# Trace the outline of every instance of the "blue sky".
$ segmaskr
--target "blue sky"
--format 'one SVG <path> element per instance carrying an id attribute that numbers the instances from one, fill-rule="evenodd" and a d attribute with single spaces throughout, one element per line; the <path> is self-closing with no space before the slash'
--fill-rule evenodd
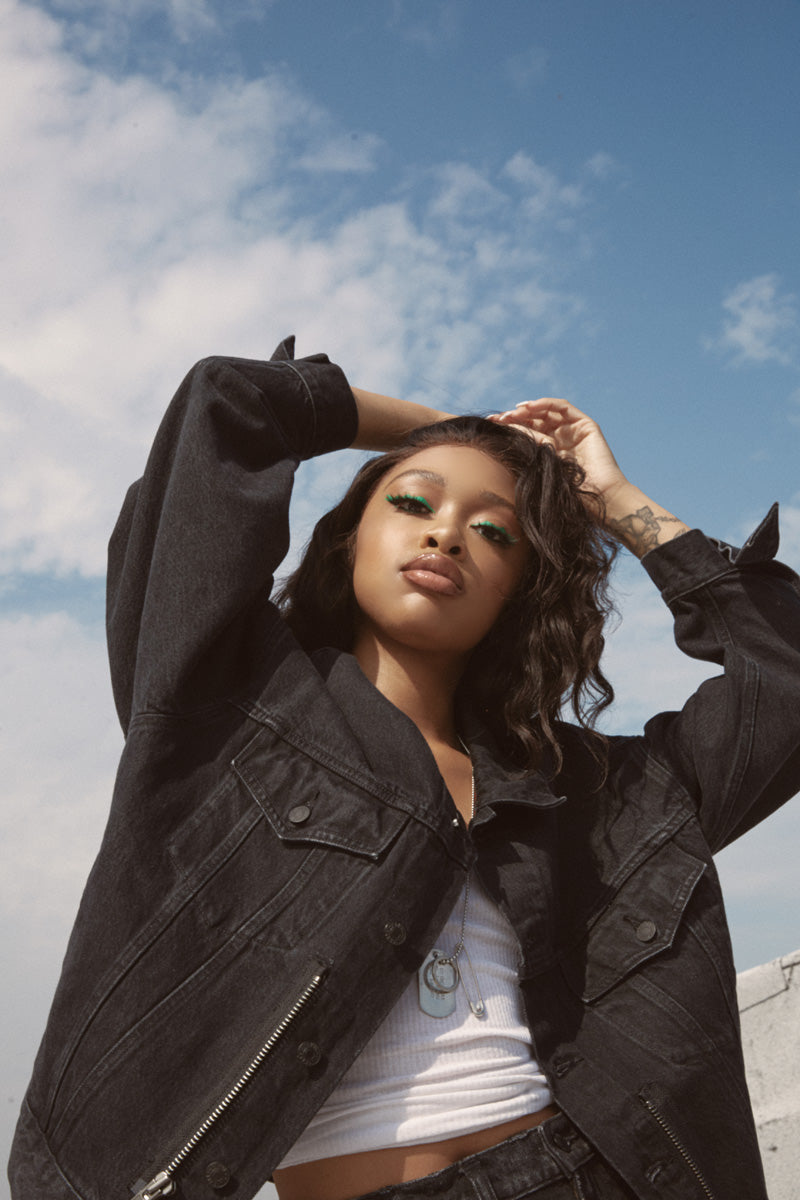
<path id="1" fill-rule="evenodd" d="M 800 259 L 798 255 L 800 6 L 794 1 L 534 0 L 489 4 L 481 0 L 244 0 L 57 0 L 39 4 L 0 0 L 3 294 L 0 327 L 0 638 L 6 687 L 0 701 L 0 748 L 6 792 L 1 901 L 11 987 L 4 997 L 14 1111 L 39 1037 L 83 879 L 98 844 L 120 745 L 102 658 L 104 546 L 127 483 L 139 474 L 159 416 L 186 368 L 208 352 L 266 356 L 285 332 L 296 331 L 300 354 L 326 349 L 356 383 L 468 412 L 498 409 L 534 395 L 564 395 L 598 417 L 627 473 L 689 523 L 740 541 L 774 498 L 782 503 L 785 559 L 800 566 Z M 795 806 L 721 856 L 738 966 L 745 968 L 800 946 L 797 871 L 800 823 Z M 620 567 L 622 627 L 612 640 L 607 667 L 621 696 L 613 728 L 635 730 L 655 709 L 677 705 L 704 672 L 671 649 L 668 623 L 634 563 Z M 340 490 L 354 455 L 303 468 L 294 510 L 297 539 Z"/>

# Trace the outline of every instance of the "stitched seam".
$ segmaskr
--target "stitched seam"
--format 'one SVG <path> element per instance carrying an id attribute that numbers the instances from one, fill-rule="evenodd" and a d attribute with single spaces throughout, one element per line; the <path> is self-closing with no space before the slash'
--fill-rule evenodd
<path id="1" fill-rule="evenodd" d="M 317 441 L 317 415 L 312 392 L 302 372 L 291 361 L 287 361 L 283 364 L 295 374 L 300 381 L 311 408 L 312 422 L 312 432 L 311 443 L 312 451 L 316 451 Z"/>

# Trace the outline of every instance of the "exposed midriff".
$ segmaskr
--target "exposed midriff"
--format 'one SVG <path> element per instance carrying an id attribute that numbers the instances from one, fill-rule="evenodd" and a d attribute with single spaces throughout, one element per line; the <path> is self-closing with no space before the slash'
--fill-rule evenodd
<path id="1" fill-rule="evenodd" d="M 497 1144 L 515 1134 L 540 1124 L 557 1113 L 557 1108 L 549 1106 L 540 1111 L 522 1116 L 491 1127 L 435 1142 L 384 1148 L 332 1157 L 275 1170 L 274 1179 L 280 1200 L 349 1200 L 383 1187 L 398 1184 L 430 1174 L 464 1158 Z"/>

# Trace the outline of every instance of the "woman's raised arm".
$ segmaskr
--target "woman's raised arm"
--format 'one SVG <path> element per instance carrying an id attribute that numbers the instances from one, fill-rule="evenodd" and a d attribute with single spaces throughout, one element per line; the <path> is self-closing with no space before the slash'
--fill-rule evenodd
<path id="1" fill-rule="evenodd" d="M 263 624 L 274 573 L 289 547 L 288 510 L 295 468 L 302 460 L 351 444 L 357 427 L 356 405 L 344 374 L 324 356 L 293 360 L 293 342 L 287 339 L 270 362 L 220 357 L 204 359 L 188 373 L 162 420 L 142 479 L 131 487 L 110 542 L 107 599 L 108 644 L 115 699 L 124 730 L 136 712 L 179 712 L 213 703 L 226 695 L 253 663 L 253 629 Z"/>
<path id="2" fill-rule="evenodd" d="M 574 459 L 586 473 L 586 487 L 602 499 L 604 510 L 604 522 L 609 531 L 639 558 L 652 549 L 687 531 L 689 527 L 627 479 L 621 470 L 597 423 L 565 400 L 551 397 L 521 403 L 514 409 L 489 418 L 499 423 L 519 427 L 540 442 L 551 445 L 559 456 Z"/>
<path id="3" fill-rule="evenodd" d="M 400 443 L 409 432 L 416 428 L 451 418 L 453 414 L 422 405 L 353 387 L 352 391 L 356 401 L 358 416 L 358 431 L 353 446 L 361 449 L 382 451 L 391 449 Z"/>

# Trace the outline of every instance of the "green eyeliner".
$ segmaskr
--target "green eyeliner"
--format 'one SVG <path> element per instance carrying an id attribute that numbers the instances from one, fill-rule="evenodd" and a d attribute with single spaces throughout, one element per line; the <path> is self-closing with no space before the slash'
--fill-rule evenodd
<path id="1" fill-rule="evenodd" d="M 506 538 L 509 544 L 515 544 L 519 539 L 515 536 L 510 534 L 506 528 L 491 521 L 483 521 L 475 524 L 472 528 L 483 528 L 488 527 L 496 530 Z"/>
<path id="2" fill-rule="evenodd" d="M 395 495 L 387 494 L 386 500 L 391 503 L 396 503 L 403 500 L 412 500 L 420 503 L 431 513 L 435 512 L 433 508 L 427 500 L 423 497 L 418 495 L 406 494 Z"/>

